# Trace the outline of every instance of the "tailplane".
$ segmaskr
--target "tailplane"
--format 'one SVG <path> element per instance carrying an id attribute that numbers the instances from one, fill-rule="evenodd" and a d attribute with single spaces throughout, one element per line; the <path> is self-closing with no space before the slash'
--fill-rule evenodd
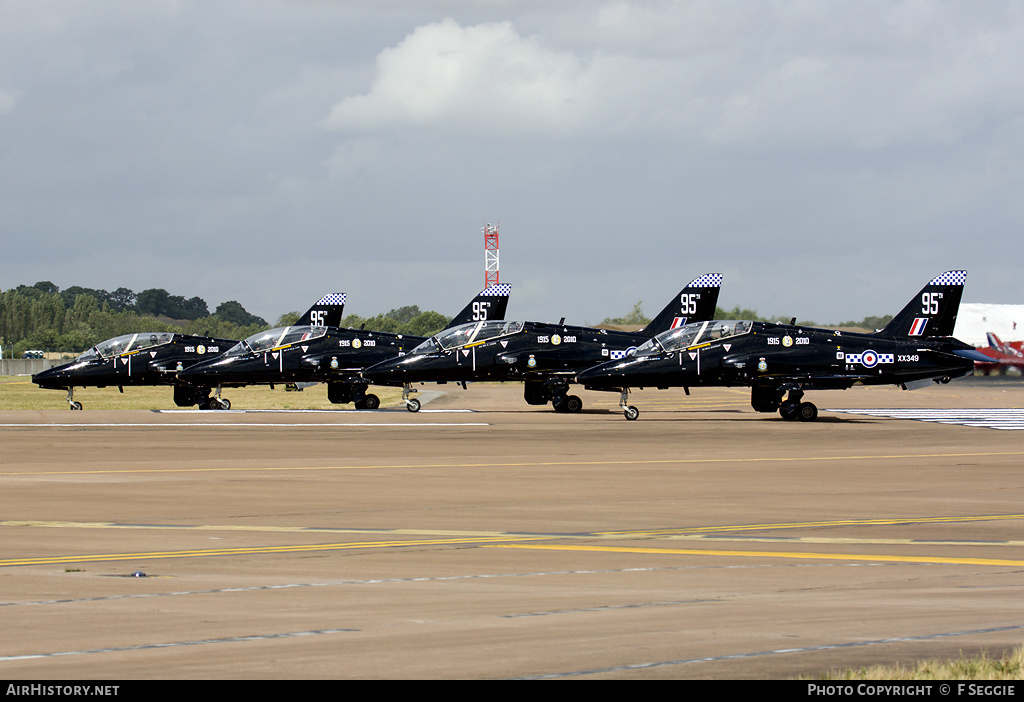
<path id="1" fill-rule="evenodd" d="M 319 300 L 296 322 L 294 326 L 323 326 L 338 327 L 341 323 L 346 297 L 346 293 L 333 293 L 324 296 Z"/>
<path id="2" fill-rule="evenodd" d="M 711 321 L 714 317 L 722 280 L 722 274 L 706 274 L 690 282 L 640 333 L 652 337 L 662 332 L 693 322 Z"/>
<path id="3" fill-rule="evenodd" d="M 476 321 L 499 320 L 504 320 L 511 289 L 511 284 L 495 284 L 484 289 L 457 315 L 452 319 L 447 328 L 451 328 L 463 324 Z"/>
<path id="4" fill-rule="evenodd" d="M 966 279 L 967 271 L 960 270 L 946 272 L 930 281 L 892 320 L 888 325 L 877 333 L 881 336 L 898 337 L 945 337 L 952 336 Z"/>

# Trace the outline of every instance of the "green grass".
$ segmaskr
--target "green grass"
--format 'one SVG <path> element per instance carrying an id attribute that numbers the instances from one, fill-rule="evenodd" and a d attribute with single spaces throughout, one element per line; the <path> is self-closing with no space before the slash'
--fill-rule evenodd
<path id="1" fill-rule="evenodd" d="M 267 386 L 224 389 L 221 396 L 231 401 L 232 409 L 353 409 L 353 404 L 334 405 L 328 401 L 326 384 L 305 388 L 302 392 L 286 391 L 283 385 L 278 385 L 272 390 Z M 173 389 L 169 386 L 125 387 L 123 395 L 116 387 L 98 388 L 75 388 L 74 399 L 82 403 L 84 410 L 139 410 L 180 409 L 173 403 Z M 43 389 L 34 384 L 29 376 L 0 376 L 0 410 L 68 410 L 66 391 Z M 375 387 L 369 390 L 380 397 L 382 407 L 399 406 L 401 390 L 392 388 Z"/>

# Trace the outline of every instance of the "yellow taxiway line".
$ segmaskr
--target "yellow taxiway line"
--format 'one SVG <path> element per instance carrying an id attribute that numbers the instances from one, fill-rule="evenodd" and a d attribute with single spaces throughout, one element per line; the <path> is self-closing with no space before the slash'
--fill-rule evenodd
<path id="1" fill-rule="evenodd" d="M 850 461 L 901 460 L 930 458 L 970 458 L 1024 455 L 1023 451 L 916 453 L 872 455 L 826 455 L 810 456 L 804 455 L 749 457 L 714 457 L 651 459 L 610 458 L 598 460 L 572 461 L 530 461 L 510 462 L 421 464 L 415 463 L 337 466 L 248 466 L 226 467 L 95 469 L 48 471 L 0 471 L 0 477 L 23 476 L 140 474 L 253 472 L 332 471 L 398 469 L 421 469 L 444 468 L 454 470 L 470 468 L 517 468 L 614 465 L 656 465 L 729 464 Z"/>
<path id="2" fill-rule="evenodd" d="M 620 553 L 655 555 L 676 555 L 709 556 L 736 558 L 773 558 L 875 562 L 914 563 L 1024 567 L 1024 560 L 991 559 L 931 556 L 825 553 L 803 552 L 712 550 L 572 545 L 513 544 L 484 544 L 482 548 L 497 548 L 589 552 Z"/>
<path id="3" fill-rule="evenodd" d="M 742 558 L 780 558 L 884 562 L 1024 566 L 1024 560 L 935 556 L 763 551 L 614 546 L 601 546 L 585 544 L 541 544 L 535 542 L 556 540 L 635 539 L 694 540 L 712 538 L 717 542 L 757 542 L 764 543 L 903 546 L 1016 547 L 1024 546 L 1022 541 L 983 541 L 830 537 L 760 538 L 735 534 L 757 530 L 800 529 L 845 526 L 863 526 L 958 523 L 1024 519 L 1024 514 L 1007 514 L 848 520 L 712 526 L 663 530 L 643 530 L 573 534 L 529 534 L 460 530 L 399 529 L 372 530 L 314 527 L 293 527 L 266 525 L 159 525 L 29 520 L 0 520 L 0 528 L 45 528 L 287 533 L 304 534 L 345 533 L 380 534 L 387 540 L 338 543 L 123 553 L 11 558 L 0 561 L 0 567 L 29 565 L 258 554 L 449 545 L 470 545 L 493 548 L 521 548 L 562 551 L 711 556 Z M 399 539 L 403 536 L 418 538 Z"/>

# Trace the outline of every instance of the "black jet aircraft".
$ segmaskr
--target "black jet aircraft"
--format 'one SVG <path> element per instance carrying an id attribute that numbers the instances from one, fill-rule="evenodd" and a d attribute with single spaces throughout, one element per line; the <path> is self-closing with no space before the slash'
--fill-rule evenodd
<path id="1" fill-rule="evenodd" d="M 238 341 L 168 332 L 146 332 L 122 335 L 105 341 L 91 348 L 69 363 L 51 368 L 34 375 L 32 381 L 44 389 L 65 389 L 71 410 L 82 410 L 82 404 L 73 398 L 74 387 L 99 387 L 116 386 L 123 392 L 124 386 L 142 386 L 165 385 L 173 386 L 175 405 L 183 407 L 197 405 L 202 409 L 230 408 L 230 402 L 217 396 L 210 397 L 211 385 L 185 383 L 177 378 L 177 373 L 197 363 L 219 355 L 235 345 Z M 344 294 L 334 293 L 321 298 L 301 318 L 307 325 L 313 319 L 323 323 L 340 323 L 345 298 Z"/>
<path id="2" fill-rule="evenodd" d="M 413 382 L 524 381 L 524 398 L 529 405 L 542 405 L 551 402 L 555 411 L 578 412 L 582 411 L 582 399 L 567 392 L 575 374 L 604 360 L 621 358 L 661 331 L 684 325 L 689 321 L 701 321 L 713 318 L 715 311 L 722 278 L 721 274 L 707 274 L 692 281 L 640 332 L 628 332 L 537 322 L 476 322 L 455 327 L 432 337 L 403 357 L 372 366 L 363 372 L 363 376 L 375 384 L 404 384 L 407 395 Z M 411 411 L 416 411 L 419 405 L 407 405 Z"/>
<path id="3" fill-rule="evenodd" d="M 874 333 L 852 333 L 787 324 L 732 320 L 695 323 L 657 335 L 628 358 L 605 363 L 580 373 L 576 378 L 587 388 L 620 391 L 625 418 L 635 420 L 640 412 L 627 404 L 629 388 L 661 388 L 709 386 L 750 386 L 752 407 L 759 412 L 779 412 L 783 418 L 813 421 L 818 416 L 815 404 L 801 400 L 806 390 L 845 389 L 855 385 L 899 385 L 909 389 L 970 374 L 979 355 L 971 346 L 952 337 L 967 271 L 949 271 L 931 280 L 885 328 Z"/>
<path id="4" fill-rule="evenodd" d="M 327 383 L 329 401 L 336 404 L 354 402 L 356 409 L 377 409 L 380 403 L 378 396 L 367 392 L 369 383 L 359 375 L 362 369 L 398 355 L 422 343 L 423 337 L 382 332 L 339 328 L 336 324 L 320 326 L 305 324 L 274 329 L 254 335 L 234 346 L 221 356 L 192 366 L 178 374 L 179 379 L 190 384 L 219 387 L 237 387 L 254 384 Z M 452 321 L 451 325 L 504 318 L 511 286 L 507 284 L 491 285 L 478 294 Z M 418 410 L 418 400 L 406 400 L 415 404 Z"/>

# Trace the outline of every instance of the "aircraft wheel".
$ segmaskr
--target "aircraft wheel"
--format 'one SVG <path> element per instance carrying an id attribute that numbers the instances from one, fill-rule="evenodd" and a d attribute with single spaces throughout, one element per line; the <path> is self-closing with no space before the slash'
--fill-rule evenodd
<path id="1" fill-rule="evenodd" d="M 81 403 L 77 401 L 74 401 L 70 403 L 70 409 L 73 411 L 78 411 L 82 410 L 82 406 L 83 407 Z"/>
<path id="2" fill-rule="evenodd" d="M 779 410 L 781 417 L 785 420 L 797 420 L 800 404 L 793 401 L 785 401 L 780 406 Z"/>
<path id="3" fill-rule="evenodd" d="M 624 411 L 624 415 L 627 420 L 634 421 L 638 418 L 639 414 L 639 410 L 634 406 L 628 406 Z"/>
<path id="4" fill-rule="evenodd" d="M 577 396 L 573 395 L 569 395 L 565 399 L 563 410 L 564 411 L 572 413 L 580 413 L 582 410 L 583 404 L 581 399 Z"/>
<path id="5" fill-rule="evenodd" d="M 361 410 L 374 410 L 379 408 L 380 404 L 379 398 L 373 394 L 366 394 L 361 398 L 354 401 L 354 408 Z"/>
<path id="6" fill-rule="evenodd" d="M 421 408 L 421 403 L 417 398 L 412 398 L 407 400 L 406 407 L 408 411 L 414 413 L 418 412 Z"/>
<path id="7" fill-rule="evenodd" d="M 818 412 L 817 407 L 812 403 L 808 402 L 800 403 L 797 413 L 798 418 L 802 421 L 808 422 L 816 420 Z"/>
<path id="8" fill-rule="evenodd" d="M 553 409 L 557 412 L 562 412 L 566 411 L 566 396 L 557 396 L 551 399 Z"/>
<path id="9" fill-rule="evenodd" d="M 231 409 L 231 404 L 230 400 L 226 399 L 221 399 L 220 402 L 220 409 L 227 410 Z"/>

